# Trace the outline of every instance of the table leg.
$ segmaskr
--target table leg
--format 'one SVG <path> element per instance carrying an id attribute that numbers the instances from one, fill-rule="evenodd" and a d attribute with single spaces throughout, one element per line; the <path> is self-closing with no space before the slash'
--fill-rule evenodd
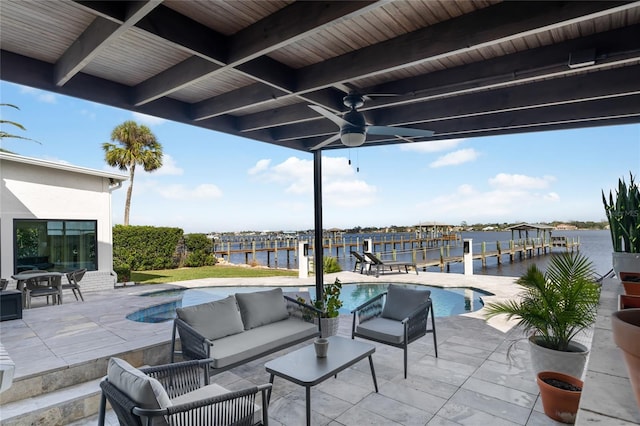
<path id="1" fill-rule="evenodd" d="M 310 386 L 305 386 L 306 392 L 306 422 L 307 426 L 311 426 L 311 413 L 310 404 L 311 390 Z"/>
<path id="2" fill-rule="evenodd" d="M 376 393 L 378 393 L 378 389 L 376 377 L 373 363 L 371 354 L 369 357 L 368 357 L 373 380 L 374 386 Z"/>
<path id="3" fill-rule="evenodd" d="M 268 391 L 267 394 L 267 404 L 271 403 L 270 402 L 271 394 L 273 386 L 271 386 Z M 269 384 L 273 385 L 274 379 L 274 374 L 270 374 Z"/>
<path id="4" fill-rule="evenodd" d="M 62 278 L 60 277 L 53 277 L 52 279 L 52 283 L 57 287 L 58 291 L 58 304 L 62 304 L 63 302 L 63 298 L 62 300 L 63 295 L 62 286 Z"/>

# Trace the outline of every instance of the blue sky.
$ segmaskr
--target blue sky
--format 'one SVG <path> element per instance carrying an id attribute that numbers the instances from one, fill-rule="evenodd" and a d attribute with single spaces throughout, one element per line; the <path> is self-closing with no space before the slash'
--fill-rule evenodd
<path id="1" fill-rule="evenodd" d="M 640 172 L 640 124 L 570 130 L 327 151 L 323 156 L 323 215 L 325 228 L 338 227 L 408 225 L 435 221 L 448 223 L 537 222 L 557 220 L 605 220 L 600 193 L 616 186 L 619 177 Z M 0 108 L 2 119 L 15 121 L 25 126 L 26 132 L 7 126 L 4 130 L 36 140 L 42 144 L 6 138 L 1 147 L 25 156 L 63 162 L 96 169 L 114 171 L 105 164 L 101 143 L 109 142 L 112 129 L 127 120 L 133 120 L 149 126 L 163 147 L 165 158 L 163 168 L 152 173 L 136 170 L 130 221 L 133 225 L 175 226 L 190 232 L 313 229 L 313 158 L 310 154 L 168 121 L 2 81 L 0 85 L 0 102 L 19 105 L 20 111 L 5 107 Z M 117 224 L 122 221 L 127 183 L 113 195 L 113 221 Z"/>

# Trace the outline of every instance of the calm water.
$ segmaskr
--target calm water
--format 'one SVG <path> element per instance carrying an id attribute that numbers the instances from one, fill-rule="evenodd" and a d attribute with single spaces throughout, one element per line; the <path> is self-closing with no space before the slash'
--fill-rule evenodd
<path id="1" fill-rule="evenodd" d="M 147 297 L 170 296 L 175 296 L 177 300 L 143 309 L 128 315 L 127 319 L 140 322 L 149 322 L 154 323 L 168 321 L 176 317 L 175 309 L 180 307 L 190 306 L 224 298 L 230 294 L 263 291 L 271 287 L 211 287 L 182 290 L 167 290 L 150 293 L 143 295 Z M 426 286 L 418 286 L 422 288 L 427 288 L 431 290 L 431 297 L 434 302 L 434 312 L 436 317 L 450 316 L 475 311 L 482 307 L 481 297 L 489 293 L 469 288 L 450 288 L 446 289 Z M 343 314 L 350 314 L 351 310 L 373 297 L 385 291 L 388 284 L 384 283 L 352 283 L 343 285 L 341 295 L 343 306 L 339 311 Z M 315 289 L 311 286 L 308 290 L 311 297 L 315 298 Z M 296 291 L 293 289 L 283 288 L 283 291 Z"/>
<path id="2" fill-rule="evenodd" d="M 609 230 L 601 231 L 553 231 L 552 236 L 565 236 L 568 240 L 580 240 L 580 252 L 585 255 L 593 262 L 596 272 L 601 275 L 607 273 L 611 268 L 611 259 L 612 245 Z M 498 266 L 496 258 L 487 258 L 487 267 L 483 268 L 479 260 L 474 261 L 474 274 L 509 276 L 519 276 L 523 274 L 530 264 L 534 263 L 544 270 L 552 255 L 548 254 L 510 263 L 508 256 L 503 256 L 503 264 Z M 496 241 L 500 241 L 503 248 L 508 246 L 508 242 L 511 238 L 511 232 L 461 232 L 462 239 L 472 239 L 474 253 L 480 253 L 482 242 L 486 242 L 488 251 L 494 250 Z M 343 270 L 353 270 L 354 260 L 351 256 L 343 257 L 340 249 L 339 262 Z M 372 238 L 372 234 L 346 235 L 347 240 L 362 242 L 366 238 Z M 463 273 L 462 263 L 452 263 L 449 273 Z M 278 267 L 287 267 L 287 262 L 285 251 L 280 251 Z M 460 255 L 462 251 L 461 244 L 450 246 L 450 255 Z M 266 254 L 257 252 L 257 261 L 263 265 L 267 265 Z M 411 253 L 397 253 L 397 260 L 411 260 Z M 231 263 L 244 263 L 244 255 L 238 255 L 231 258 Z M 297 268 L 297 259 L 291 253 L 289 268 Z M 428 258 L 438 257 L 438 250 L 428 253 Z M 551 252 L 557 254 L 563 252 L 563 248 L 554 248 Z M 441 270 L 437 267 L 427 269 L 435 273 Z M 335 250 L 332 254 L 325 250 L 325 256 L 335 256 Z M 410 233 L 406 233 L 405 239 L 415 237 Z M 274 266 L 273 253 L 272 256 L 270 266 Z M 373 238 L 378 239 L 380 234 L 376 234 Z M 383 260 L 391 257 L 383 255 Z M 534 231 L 529 237 L 535 237 Z M 514 238 L 518 238 L 517 232 Z M 417 261 L 420 263 L 420 256 Z"/>

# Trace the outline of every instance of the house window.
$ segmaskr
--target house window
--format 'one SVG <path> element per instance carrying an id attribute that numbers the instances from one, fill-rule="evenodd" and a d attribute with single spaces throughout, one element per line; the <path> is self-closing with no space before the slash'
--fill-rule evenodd
<path id="1" fill-rule="evenodd" d="M 14 269 L 16 274 L 25 270 L 37 269 L 62 272 L 82 268 L 90 270 L 97 270 L 97 220 L 72 220 L 14 219 Z"/>

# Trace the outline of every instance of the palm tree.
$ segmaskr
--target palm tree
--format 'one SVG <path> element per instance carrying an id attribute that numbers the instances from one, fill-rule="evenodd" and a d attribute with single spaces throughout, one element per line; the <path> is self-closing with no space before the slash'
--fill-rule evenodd
<path id="1" fill-rule="evenodd" d="M 12 138 L 32 141 L 37 143 L 41 143 L 40 142 L 24 137 L 12 134 L 7 132 L 3 130 L 0 130 L 0 141 L 5 138 Z M 16 127 L 21 130 L 26 131 L 25 127 L 19 123 L 13 121 L 5 120 L 0 120 L 0 124 L 3 125 L 8 124 Z M 0 103 L 0 106 L 6 106 L 14 108 L 18 110 L 21 109 L 15 105 L 6 103 Z M 0 147 L 0 151 L 9 152 L 5 150 Z"/>
<path id="2" fill-rule="evenodd" d="M 129 170 L 129 176 L 130 182 L 126 197 L 124 217 L 124 225 L 128 225 L 133 183 L 136 165 L 142 165 L 145 171 L 150 172 L 156 170 L 162 166 L 162 160 L 163 156 L 162 147 L 148 127 L 143 125 L 139 125 L 133 121 L 127 121 L 113 129 L 111 136 L 111 141 L 118 141 L 121 146 L 118 146 L 112 143 L 103 143 L 102 146 L 105 153 L 105 159 L 108 164 L 113 167 L 117 167 L 124 171 Z"/>

